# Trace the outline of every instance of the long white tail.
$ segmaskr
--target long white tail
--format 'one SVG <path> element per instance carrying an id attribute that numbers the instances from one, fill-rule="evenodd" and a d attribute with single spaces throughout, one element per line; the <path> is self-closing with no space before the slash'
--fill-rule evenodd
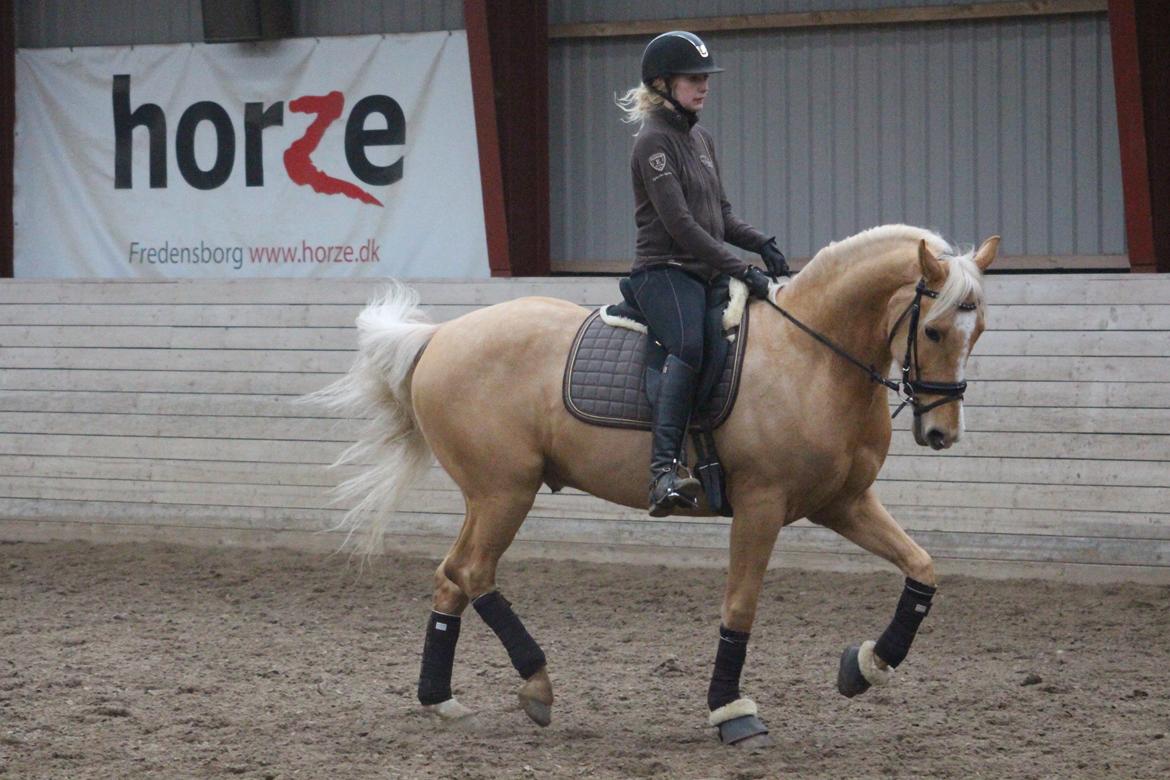
<path id="1" fill-rule="evenodd" d="M 361 438 L 341 454 L 334 466 L 359 465 L 365 470 L 340 484 L 335 491 L 338 502 L 356 501 L 339 526 L 348 531 L 347 541 L 360 529 L 368 529 L 363 546 L 368 554 L 381 552 L 383 537 L 395 511 L 406 492 L 431 466 L 431 451 L 417 424 L 411 401 L 410 381 L 416 359 L 437 328 L 419 308 L 417 291 L 395 281 L 384 294 L 369 304 L 357 318 L 359 355 L 346 375 L 332 384 L 303 398 L 306 402 L 318 404 L 350 416 L 370 418 Z"/>

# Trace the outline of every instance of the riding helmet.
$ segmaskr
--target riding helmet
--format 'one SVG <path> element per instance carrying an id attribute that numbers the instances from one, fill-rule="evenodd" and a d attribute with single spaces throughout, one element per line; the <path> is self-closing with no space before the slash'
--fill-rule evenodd
<path id="1" fill-rule="evenodd" d="M 692 33 L 683 31 L 673 31 L 659 35 L 648 43 L 643 53 L 641 65 L 643 83 L 649 85 L 656 77 L 667 77 L 674 74 L 706 74 L 722 72 L 723 68 L 717 67 L 706 46 L 700 38 Z"/>

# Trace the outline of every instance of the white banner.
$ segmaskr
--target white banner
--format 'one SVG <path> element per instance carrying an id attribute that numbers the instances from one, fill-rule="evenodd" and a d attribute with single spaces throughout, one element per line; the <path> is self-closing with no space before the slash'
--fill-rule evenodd
<path id="1" fill-rule="evenodd" d="M 266 43 L 19 50 L 16 57 L 15 270 L 16 277 L 230 278 L 234 277 L 373 276 L 461 278 L 489 276 L 466 33 L 456 32 L 289 40 Z"/>

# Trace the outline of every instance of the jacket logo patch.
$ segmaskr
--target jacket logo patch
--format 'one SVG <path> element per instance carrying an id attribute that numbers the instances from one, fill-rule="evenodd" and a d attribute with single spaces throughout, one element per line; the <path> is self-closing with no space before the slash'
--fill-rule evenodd
<path id="1" fill-rule="evenodd" d="M 666 158 L 664 152 L 660 152 L 653 154 L 648 158 L 648 162 L 653 169 L 660 172 L 664 170 L 666 165 Z"/>
<path id="2" fill-rule="evenodd" d="M 701 154 L 699 158 L 702 164 L 709 168 L 714 168 L 713 162 L 710 157 L 705 154 Z"/>

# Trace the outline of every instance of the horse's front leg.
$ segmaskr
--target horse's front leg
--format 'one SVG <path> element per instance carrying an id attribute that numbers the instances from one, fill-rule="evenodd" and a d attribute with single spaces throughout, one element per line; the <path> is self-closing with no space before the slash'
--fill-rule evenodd
<path id="1" fill-rule="evenodd" d="M 892 620 L 879 639 L 848 647 L 842 655 L 838 675 L 838 690 L 849 698 L 863 693 L 872 685 L 882 685 L 889 681 L 892 667 L 896 667 L 905 659 L 921 622 L 929 612 L 938 585 L 931 556 L 906 533 L 880 502 L 871 486 L 861 495 L 839 503 L 810 517 L 812 521 L 830 528 L 864 549 L 895 564 L 905 575 L 904 589 Z"/>
<path id="2" fill-rule="evenodd" d="M 736 513 L 731 525 L 729 566 L 716 659 L 708 692 L 709 724 L 718 728 L 721 741 L 725 744 L 760 746 L 771 744 L 767 728 L 759 718 L 756 703 L 740 694 L 739 685 L 748 642 L 755 618 L 764 575 L 779 532 L 784 523 L 783 503 L 774 496 L 736 496 Z"/>

